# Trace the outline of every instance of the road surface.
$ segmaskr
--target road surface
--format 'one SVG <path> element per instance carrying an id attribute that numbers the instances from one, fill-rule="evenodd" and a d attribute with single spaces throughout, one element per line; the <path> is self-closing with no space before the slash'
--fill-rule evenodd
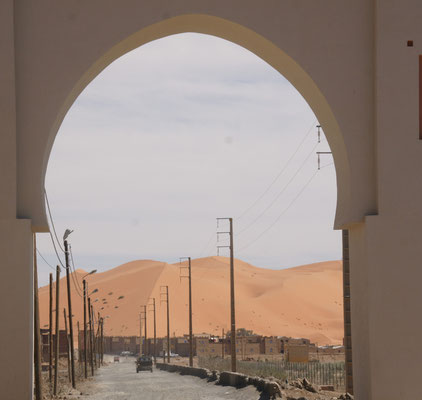
<path id="1" fill-rule="evenodd" d="M 126 358 L 120 357 L 120 363 L 112 363 L 108 366 L 100 368 L 90 386 L 90 394 L 86 397 L 92 400 L 171 400 L 258 400 L 261 394 L 253 387 L 249 386 L 242 389 L 237 389 L 230 387 L 223 387 L 199 378 L 190 376 L 182 376 L 177 373 L 171 373 L 158 370 L 154 368 L 154 372 L 144 371 L 136 374 L 135 359 L 131 357 Z"/>

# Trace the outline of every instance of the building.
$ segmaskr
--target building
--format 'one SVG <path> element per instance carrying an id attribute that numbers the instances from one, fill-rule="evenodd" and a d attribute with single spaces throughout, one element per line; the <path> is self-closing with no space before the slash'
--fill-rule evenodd
<path id="1" fill-rule="evenodd" d="M 274 336 L 272 337 L 265 337 L 264 340 L 264 354 L 267 355 L 273 355 L 280 354 L 282 351 L 282 342 L 280 338 Z"/>
<path id="2" fill-rule="evenodd" d="M 309 346 L 306 344 L 288 344 L 285 348 L 285 360 L 288 362 L 308 362 L 309 360 Z"/>
<path id="3" fill-rule="evenodd" d="M 41 339 L 41 354 L 42 362 L 48 363 L 49 361 L 50 348 L 49 335 L 49 329 L 40 329 Z M 69 344 L 67 335 L 65 330 L 59 330 L 59 357 L 67 357 Z M 53 332 L 52 339 L 53 337 L 53 354 L 54 354 L 56 342 L 56 336 Z"/>

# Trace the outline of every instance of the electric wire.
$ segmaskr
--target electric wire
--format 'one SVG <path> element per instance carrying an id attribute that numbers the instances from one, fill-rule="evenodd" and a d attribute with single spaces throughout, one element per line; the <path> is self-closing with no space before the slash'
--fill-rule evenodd
<path id="1" fill-rule="evenodd" d="M 276 176 L 270 184 L 258 198 L 246 209 L 235 219 L 239 220 L 253 208 L 268 192 L 284 172 L 287 168 L 292 160 L 298 152 L 312 131 L 317 121 L 316 118 L 307 132 L 304 136 L 294 152 L 286 162 L 279 173 Z"/>
<path id="2" fill-rule="evenodd" d="M 45 258 L 43 256 L 38 249 L 37 247 L 36 250 L 39 255 L 47 265 L 48 266 L 55 271 L 57 269 L 50 265 Z"/>
<path id="3" fill-rule="evenodd" d="M 216 234 L 217 233 L 213 232 L 206 244 L 203 248 L 201 252 L 200 253 L 198 258 L 204 257 L 203 256 L 204 254 L 208 249 L 209 248 L 213 238 Z"/>
<path id="4" fill-rule="evenodd" d="M 239 252 L 252 245 L 268 232 L 281 218 L 290 208 L 301 195 L 304 191 L 309 185 L 317 174 L 319 170 L 316 170 L 309 180 L 306 183 L 294 198 L 289 204 L 269 226 L 256 237 L 251 241 L 244 246 L 243 246 L 238 250 Z"/>
<path id="5" fill-rule="evenodd" d="M 321 167 L 320 166 L 320 170 L 330 166 L 335 164 L 333 163 L 335 162 L 331 162 L 331 163 L 325 165 Z"/>
<path id="6" fill-rule="evenodd" d="M 72 277 L 74 277 L 74 283 L 75 281 L 80 293 L 83 293 L 83 290 L 78 281 L 78 276 L 77 278 L 76 270 L 74 264 L 72 249 L 71 245 L 69 245 L 69 250 L 71 258 L 71 266 L 73 273 L 72 272 Z M 83 297 L 82 295 L 81 297 Z"/>
<path id="7" fill-rule="evenodd" d="M 51 228 L 50 227 L 49 232 L 50 238 L 53 245 L 54 250 L 58 260 L 61 266 L 65 269 L 66 269 L 61 259 L 57 250 L 55 242 L 53 236 L 51 232 Z M 44 192 L 47 206 L 48 212 L 50 218 L 49 223 L 49 227 L 50 225 L 53 227 L 54 233 L 55 231 L 54 222 L 52 216 L 49 204 L 46 190 L 44 188 Z M 57 240 L 57 242 L 61 250 L 64 252 L 57 238 L 57 234 L 55 232 L 55 236 Z"/>
<path id="8" fill-rule="evenodd" d="M 54 239 L 51 233 L 51 231 L 49 231 L 49 233 L 53 247 L 55 251 L 56 256 L 61 266 L 62 266 L 65 270 L 66 268 L 61 260 L 60 256 L 59 255 L 55 244 Z"/>
<path id="9" fill-rule="evenodd" d="M 70 273 L 73 284 L 76 292 L 79 297 L 83 298 L 82 291 L 83 291 L 80 286 L 77 278 L 73 262 L 73 256 L 71 252 L 71 245 L 70 250 L 72 263 L 70 266 L 71 270 Z M 45 196 L 48 212 L 50 219 L 51 225 L 58 245 L 64 254 L 65 251 L 60 244 L 56 231 L 54 221 L 52 215 L 50 206 L 46 189 L 44 189 Z M 62 266 L 66 271 L 66 267 L 63 264 L 59 256 L 54 240 L 53 236 L 50 229 L 49 233 L 57 258 Z M 73 274 L 72 271 L 72 264 L 73 266 Z"/>
<path id="10" fill-rule="evenodd" d="M 51 223 L 53 228 L 54 234 L 56 238 L 59 248 L 61 249 L 63 253 L 65 252 L 61 245 L 57 235 L 55 227 L 54 222 L 51 211 L 48 198 L 46 189 L 44 188 L 45 197 L 48 211 L 49 213 Z"/>
<path id="11" fill-rule="evenodd" d="M 265 214 L 276 202 L 286 190 L 299 173 L 303 168 L 308 160 L 314 153 L 315 150 L 318 145 L 318 143 L 316 143 L 309 154 L 306 157 L 294 174 L 291 178 L 287 183 L 276 196 L 270 204 L 253 220 L 246 226 L 238 232 L 236 236 L 239 236 L 253 225 L 261 218 L 265 215 Z"/>

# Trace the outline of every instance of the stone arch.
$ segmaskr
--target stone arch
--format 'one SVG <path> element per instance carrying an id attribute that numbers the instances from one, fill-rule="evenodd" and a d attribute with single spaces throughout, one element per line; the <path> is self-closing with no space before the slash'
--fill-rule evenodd
<path id="1" fill-rule="evenodd" d="M 65 96 L 52 123 L 44 146 L 40 168 L 40 183 L 36 200 L 37 204 L 35 215 L 31 215 L 35 231 L 44 231 L 48 230 L 43 197 L 44 181 L 49 157 L 55 137 L 66 114 L 76 99 L 86 86 L 109 65 L 124 54 L 149 42 L 175 34 L 190 32 L 212 35 L 230 41 L 247 49 L 262 59 L 283 75 L 298 90 L 308 103 L 322 125 L 333 154 L 337 178 L 337 206 L 335 222 L 335 227 L 340 228 L 354 219 L 351 203 L 351 195 L 352 187 L 349 157 L 340 127 L 332 110 L 322 91 L 317 85 L 307 71 L 285 52 L 269 40 L 254 31 L 239 24 L 219 17 L 201 14 L 188 14 L 166 19 L 148 26 L 129 36 L 125 39 L 113 45 L 94 62 L 85 71 L 73 84 L 72 88 Z"/>

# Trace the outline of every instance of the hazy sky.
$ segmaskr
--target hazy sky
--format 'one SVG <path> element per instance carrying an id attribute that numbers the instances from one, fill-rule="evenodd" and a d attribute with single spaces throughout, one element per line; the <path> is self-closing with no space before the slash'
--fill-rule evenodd
<path id="1" fill-rule="evenodd" d="M 335 172 L 331 156 L 325 156 L 321 165 L 329 165 L 317 172 L 317 152 L 330 150 L 324 136 L 317 149 L 316 118 L 304 99 L 284 77 L 249 51 L 219 38 L 196 34 L 179 34 L 147 44 L 116 60 L 83 91 L 68 113 L 58 133 L 49 162 L 46 184 L 55 223 L 60 239 L 66 228 L 75 229 L 70 238 L 77 268 L 104 270 L 134 259 L 152 259 L 174 262 L 181 256 L 199 257 L 216 254 L 216 217 L 235 217 L 235 256 L 260 267 L 281 268 L 313 262 L 341 258 L 341 234 L 332 230 L 336 204 Z M 57 263 L 48 234 L 38 234 L 39 250 L 52 266 Z M 46 284 L 49 267 L 40 259 L 40 284 Z M 263 197 L 249 209 L 264 192 Z"/>

